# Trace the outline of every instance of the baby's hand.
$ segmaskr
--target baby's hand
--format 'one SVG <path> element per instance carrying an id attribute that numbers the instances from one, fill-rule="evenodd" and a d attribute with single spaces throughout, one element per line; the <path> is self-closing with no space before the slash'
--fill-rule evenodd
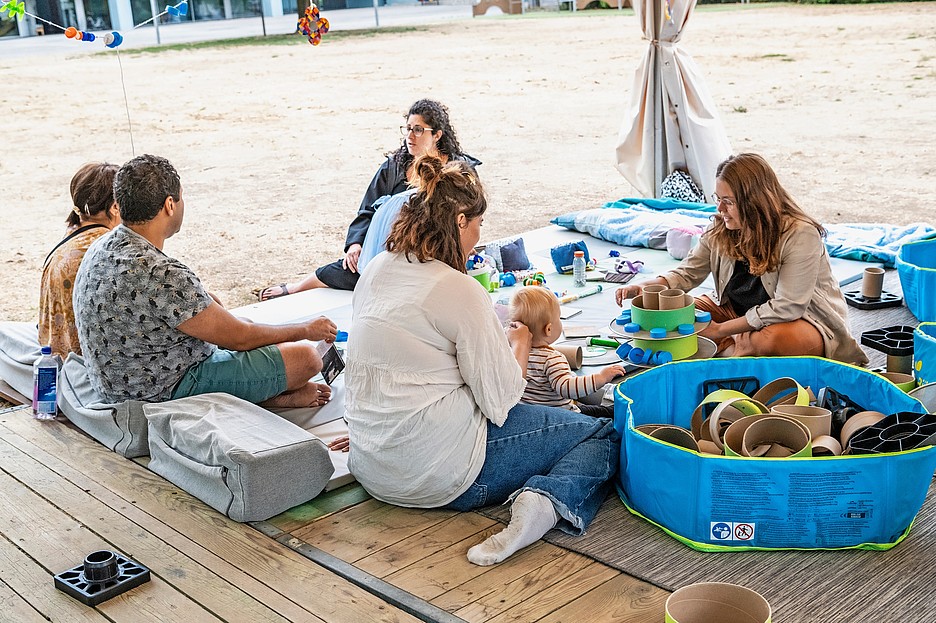
<path id="1" fill-rule="evenodd" d="M 599 380 L 601 385 L 609 383 L 614 379 L 620 376 L 624 376 L 626 372 L 622 364 L 614 364 L 605 368 L 598 373 Z"/>

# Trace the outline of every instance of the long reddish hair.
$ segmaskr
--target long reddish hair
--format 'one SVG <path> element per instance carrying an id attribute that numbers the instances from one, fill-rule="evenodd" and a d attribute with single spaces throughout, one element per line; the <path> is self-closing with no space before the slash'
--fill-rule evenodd
<path id="1" fill-rule="evenodd" d="M 731 188 L 736 202 L 741 227 L 736 230 L 729 230 L 721 219 L 716 218 L 706 235 L 715 249 L 728 257 L 747 260 L 751 274 L 757 276 L 777 270 L 780 262 L 780 238 L 797 222 L 805 222 L 814 226 L 821 236 L 825 236 L 825 231 L 821 224 L 806 214 L 781 185 L 776 174 L 763 157 L 752 153 L 742 153 L 728 158 L 717 167 L 716 177 Z"/>

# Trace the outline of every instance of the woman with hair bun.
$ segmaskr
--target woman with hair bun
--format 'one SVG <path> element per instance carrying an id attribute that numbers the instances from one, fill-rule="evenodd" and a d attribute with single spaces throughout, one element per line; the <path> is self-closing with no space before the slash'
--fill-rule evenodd
<path id="1" fill-rule="evenodd" d="M 457 160 L 466 162 L 473 168 L 482 163 L 462 151 L 455 130 L 451 123 L 447 107 L 435 100 L 421 99 L 413 103 L 404 117 L 406 121 L 400 128 L 403 139 L 402 145 L 387 157 L 374 176 L 366 192 L 356 216 L 349 227 L 344 248 L 346 254 L 341 259 L 320 267 L 299 282 L 280 284 L 264 288 L 257 297 L 262 301 L 306 290 L 325 287 L 343 290 L 354 290 L 362 268 L 358 262 L 373 219 L 389 199 L 407 193 L 400 197 L 402 203 L 415 181 L 413 166 L 415 159 L 424 154 L 434 155 L 444 162 Z M 374 243 L 378 247 L 382 247 L 386 233 L 385 229 Z"/>
<path id="2" fill-rule="evenodd" d="M 847 309 L 844 298 L 831 269 L 828 253 L 822 240 L 825 232 L 822 226 L 802 210 L 780 183 L 775 173 L 765 159 L 754 153 L 744 153 L 728 158 L 717 167 L 714 200 L 719 212 L 696 246 L 677 268 L 663 275 L 641 283 L 622 287 L 616 291 L 617 302 L 639 295 L 642 286 L 656 284 L 687 291 L 700 285 L 711 272 L 715 281 L 715 293 L 695 298 L 696 309 L 712 313 L 712 323 L 700 334 L 716 342 L 719 353 L 725 356 L 785 356 L 813 355 L 864 365 L 868 359 L 848 330 Z"/>
<path id="3" fill-rule="evenodd" d="M 64 358 L 70 352 L 81 353 L 72 301 L 72 289 L 79 265 L 90 245 L 121 222 L 113 191 L 113 181 L 119 166 L 107 163 L 89 163 L 82 166 L 74 175 L 70 184 L 70 193 L 73 205 L 66 220 L 67 227 L 66 235 L 53 249 L 46 258 L 41 279 L 38 324 L 40 345 L 50 345 L 53 353 Z"/>
<path id="4" fill-rule="evenodd" d="M 619 437 L 608 419 L 590 417 L 563 408 L 520 404 L 532 337 L 529 328 L 515 321 L 505 330 L 498 320 L 486 290 L 466 273 L 466 259 L 480 239 L 480 229 L 487 204 L 480 181 L 468 163 L 423 156 L 415 162 L 417 189 L 402 208 L 387 240 L 387 250 L 375 257 L 361 277 L 353 297 L 353 322 L 346 379 L 351 472 L 370 494 L 384 502 L 410 507 L 464 510 L 511 501 L 510 526 L 467 551 L 469 561 L 481 565 L 497 564 L 519 549 L 537 541 L 553 526 L 573 534 L 582 534 L 602 503 L 618 463 Z"/>

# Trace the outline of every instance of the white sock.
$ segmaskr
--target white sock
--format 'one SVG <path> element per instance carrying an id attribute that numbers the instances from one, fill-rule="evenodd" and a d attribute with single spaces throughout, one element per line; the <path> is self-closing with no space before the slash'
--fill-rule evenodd
<path id="1" fill-rule="evenodd" d="M 501 562 L 517 551 L 537 541 L 557 524 L 558 516 L 552 503 L 546 496 L 532 491 L 523 491 L 514 500 L 511 506 L 511 520 L 506 528 L 483 542 L 470 548 L 467 555 L 469 561 L 479 566 L 488 566 Z"/>

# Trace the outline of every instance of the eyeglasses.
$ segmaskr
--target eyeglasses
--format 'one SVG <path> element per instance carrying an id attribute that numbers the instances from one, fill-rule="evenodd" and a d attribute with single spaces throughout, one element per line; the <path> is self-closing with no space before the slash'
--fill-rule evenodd
<path id="1" fill-rule="evenodd" d="M 433 128 L 418 126 L 400 126 L 401 134 L 405 137 L 409 135 L 412 132 L 417 138 L 422 136 L 424 132 L 429 131 L 430 133 L 434 131 Z"/>
<path id="2" fill-rule="evenodd" d="M 728 208 L 733 208 L 737 206 L 736 200 L 731 198 L 720 198 L 717 194 L 713 193 L 711 197 L 715 205 L 724 204 Z"/>

